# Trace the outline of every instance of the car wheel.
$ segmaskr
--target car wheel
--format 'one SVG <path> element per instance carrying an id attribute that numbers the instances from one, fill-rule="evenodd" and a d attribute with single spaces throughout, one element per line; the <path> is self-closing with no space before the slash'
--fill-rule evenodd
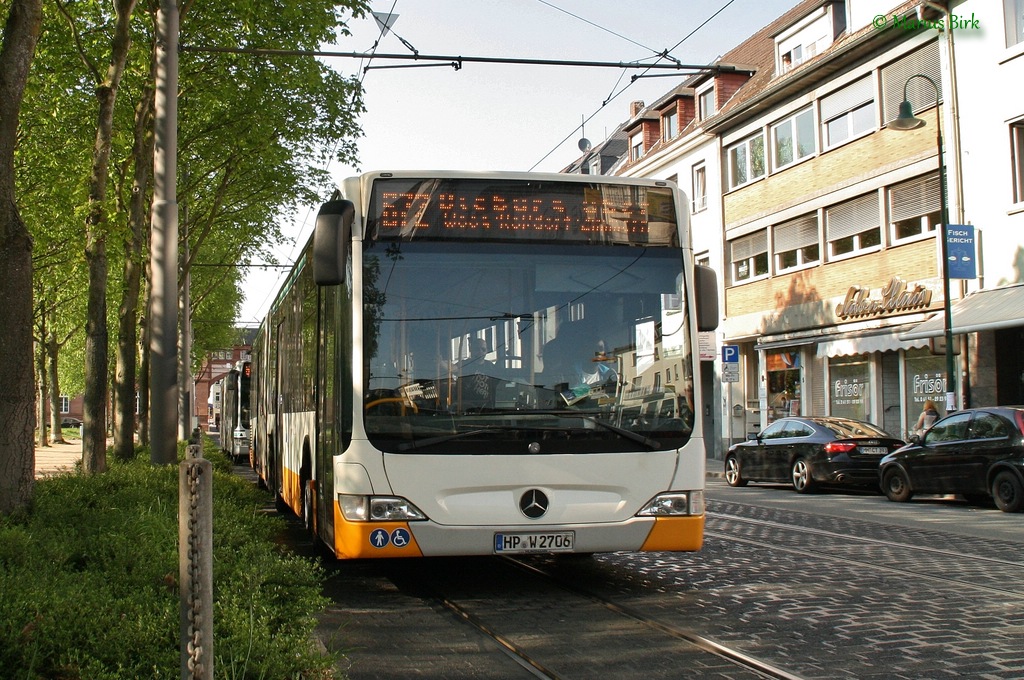
<path id="1" fill-rule="evenodd" d="M 733 487 L 739 487 L 746 486 L 747 480 L 742 477 L 740 464 L 738 460 L 735 456 L 728 456 L 725 462 L 725 478 L 728 484 Z"/>
<path id="2" fill-rule="evenodd" d="M 799 493 L 808 493 L 814 490 L 815 484 L 811 473 L 811 469 L 805 458 L 797 458 L 793 463 L 791 469 L 791 475 L 793 488 Z"/>
<path id="3" fill-rule="evenodd" d="M 1011 471 L 1005 470 L 995 476 L 992 486 L 992 496 L 998 509 L 1005 512 L 1019 512 L 1024 510 L 1024 486 L 1019 478 Z"/>
<path id="4" fill-rule="evenodd" d="M 907 502 L 912 498 L 913 494 L 906 474 L 901 468 L 891 468 L 884 473 L 882 485 L 882 489 L 889 500 L 896 502 Z"/>

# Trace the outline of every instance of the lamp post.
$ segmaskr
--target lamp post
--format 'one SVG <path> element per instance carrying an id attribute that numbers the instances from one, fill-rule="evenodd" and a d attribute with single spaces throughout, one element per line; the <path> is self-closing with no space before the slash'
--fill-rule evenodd
<path id="1" fill-rule="evenodd" d="M 944 328 L 946 371 L 947 375 L 946 400 L 947 412 L 957 410 L 956 393 L 956 377 L 953 350 L 953 344 L 948 245 L 948 221 L 947 198 L 943 157 L 943 147 L 941 131 L 941 111 L 939 107 L 940 92 L 938 86 L 932 78 L 923 74 L 914 74 L 907 79 L 904 88 L 904 98 L 900 105 L 898 117 L 888 124 L 890 128 L 901 131 L 916 129 L 927 124 L 924 120 L 914 116 L 913 107 L 907 96 L 907 89 L 913 78 L 921 78 L 929 82 L 935 90 L 936 100 L 936 132 L 940 194 L 941 246 L 942 271 L 944 298 Z"/>

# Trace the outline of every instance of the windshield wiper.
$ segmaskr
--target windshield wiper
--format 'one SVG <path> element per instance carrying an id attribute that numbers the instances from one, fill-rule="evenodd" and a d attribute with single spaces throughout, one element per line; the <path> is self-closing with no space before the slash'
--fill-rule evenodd
<path id="1" fill-rule="evenodd" d="M 582 418 L 587 421 L 609 430 L 623 437 L 645 445 L 651 450 L 657 450 L 661 448 L 660 442 L 642 434 L 619 427 L 593 417 L 585 416 Z"/>
<path id="2" fill-rule="evenodd" d="M 503 426 L 490 427 L 480 428 L 415 440 L 401 444 L 396 447 L 397 451 L 403 452 L 422 447 L 430 446 L 466 437 L 485 433 L 517 430 L 522 429 L 534 429 L 532 428 L 511 427 Z"/>

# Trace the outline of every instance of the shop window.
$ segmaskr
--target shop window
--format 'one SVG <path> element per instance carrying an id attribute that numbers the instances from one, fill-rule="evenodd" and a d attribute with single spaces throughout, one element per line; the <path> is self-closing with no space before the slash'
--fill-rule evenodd
<path id="1" fill-rule="evenodd" d="M 799 351 L 786 351 L 782 352 L 769 352 L 765 354 L 768 385 L 768 423 L 784 417 L 801 415 L 801 360 Z"/>
<path id="2" fill-rule="evenodd" d="M 734 240 L 729 243 L 730 253 L 731 271 L 734 283 L 740 283 L 767 275 L 769 270 L 767 239 L 767 230 L 762 230 Z"/>
<path id="3" fill-rule="evenodd" d="M 824 146 L 829 149 L 875 129 L 875 108 L 873 79 L 869 76 L 821 99 L 821 114 L 824 137 Z"/>
<path id="4" fill-rule="evenodd" d="M 826 209 L 826 234 L 830 259 L 859 254 L 864 251 L 876 248 L 881 245 L 881 234 L 877 193 L 872 193 Z"/>
<path id="5" fill-rule="evenodd" d="M 935 173 L 893 186 L 888 191 L 890 220 L 893 240 L 898 241 L 914 238 L 935 230 L 941 222 L 941 197 L 938 173 Z"/>
<path id="6" fill-rule="evenodd" d="M 926 400 L 934 401 L 941 417 L 944 413 L 946 386 L 945 356 L 932 355 L 928 349 L 906 350 L 905 363 L 905 388 L 907 408 L 904 419 L 903 426 L 905 436 L 911 432 L 923 407 Z"/>
<path id="7" fill-rule="evenodd" d="M 870 422 L 870 418 L 872 411 L 870 381 L 870 365 L 868 359 L 863 356 L 841 357 L 829 359 L 829 383 L 828 388 L 831 415 Z"/>

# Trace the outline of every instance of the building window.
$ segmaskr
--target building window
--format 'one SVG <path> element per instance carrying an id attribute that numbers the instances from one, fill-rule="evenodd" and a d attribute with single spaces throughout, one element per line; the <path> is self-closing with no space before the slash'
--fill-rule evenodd
<path id="1" fill-rule="evenodd" d="M 890 221 L 893 241 L 899 241 L 916 237 L 936 229 L 941 222 L 941 200 L 939 176 L 935 173 L 892 186 L 888 191 Z"/>
<path id="2" fill-rule="evenodd" d="M 714 114 L 716 110 L 714 92 L 713 86 L 712 88 L 702 93 L 698 94 L 698 114 L 700 120 L 704 120 Z"/>
<path id="3" fill-rule="evenodd" d="M 597 175 L 601 174 L 601 160 L 600 155 L 595 155 L 589 160 L 588 173 L 592 175 Z"/>
<path id="4" fill-rule="evenodd" d="M 915 75 L 922 74 L 931 79 L 939 90 L 939 96 L 941 100 L 942 78 L 938 43 L 934 41 L 886 66 L 881 69 L 882 97 L 882 122 L 887 125 L 898 116 L 900 104 L 904 101 L 904 91 L 915 112 L 923 111 L 936 105 L 936 88 L 923 78 L 911 78 Z"/>
<path id="5" fill-rule="evenodd" d="M 678 116 L 675 108 L 662 116 L 662 139 L 667 141 L 675 137 L 678 132 Z"/>
<path id="6" fill-rule="evenodd" d="M 774 227 L 773 240 L 777 272 L 782 272 L 803 267 L 820 261 L 820 254 L 818 221 L 816 215 L 809 215 Z"/>
<path id="7" fill-rule="evenodd" d="M 644 150 L 643 139 L 643 135 L 642 131 L 639 131 L 630 136 L 630 161 L 638 161 L 643 156 Z"/>
<path id="8" fill-rule="evenodd" d="M 826 209 L 826 230 L 830 259 L 859 254 L 864 251 L 876 248 L 881 245 L 881 234 L 878 205 L 878 194 L 872 193 Z"/>
<path id="9" fill-rule="evenodd" d="M 816 135 L 812 109 L 809 108 L 775 125 L 771 129 L 773 169 L 780 169 L 813 154 L 816 149 L 815 139 Z"/>
<path id="10" fill-rule="evenodd" d="M 707 194 L 706 193 L 706 170 L 704 164 L 694 165 L 692 171 L 692 197 L 692 211 L 696 213 L 706 209 Z"/>
<path id="11" fill-rule="evenodd" d="M 824 137 L 825 148 L 833 147 L 874 130 L 875 121 L 874 89 L 871 77 L 866 77 L 840 90 L 821 99 L 821 114 Z"/>
<path id="12" fill-rule="evenodd" d="M 731 147 L 727 150 L 729 188 L 733 189 L 764 176 L 765 171 L 764 134 L 760 132 Z"/>
<path id="13" fill-rule="evenodd" d="M 767 230 L 762 230 L 729 242 L 732 279 L 734 283 L 739 283 L 768 275 L 769 265 L 767 241 Z"/>
<path id="14" fill-rule="evenodd" d="M 59 399 L 60 405 L 59 403 L 60 413 L 62 414 L 66 414 L 70 412 L 70 398 L 65 395 L 60 395 Z"/>
<path id="15" fill-rule="evenodd" d="M 1011 137 L 1011 145 L 1014 191 L 1014 203 L 1020 203 L 1024 202 L 1024 120 L 1012 123 L 1010 127 Z"/>
<path id="16" fill-rule="evenodd" d="M 1006 47 L 1012 47 L 1024 41 L 1024 0 L 1003 0 L 1006 38 Z"/>

